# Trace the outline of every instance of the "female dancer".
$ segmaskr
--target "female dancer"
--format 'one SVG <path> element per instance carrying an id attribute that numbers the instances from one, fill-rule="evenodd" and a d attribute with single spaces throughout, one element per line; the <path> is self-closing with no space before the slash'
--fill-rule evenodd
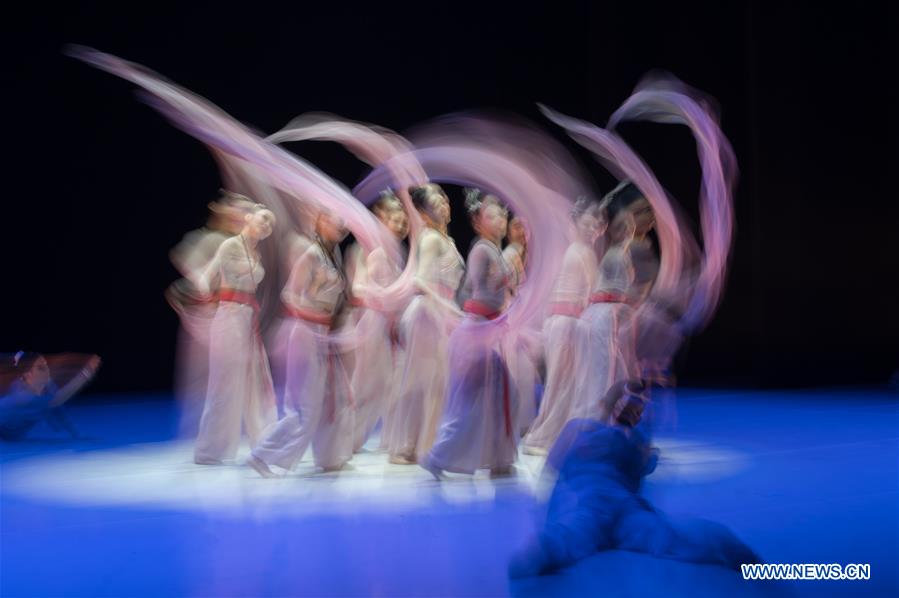
<path id="1" fill-rule="evenodd" d="M 616 382 L 638 376 L 632 325 L 633 313 L 632 306 L 639 297 L 634 286 L 634 269 L 631 262 L 629 247 L 633 240 L 636 227 L 633 213 L 627 209 L 618 213 L 612 220 L 608 236 L 611 243 L 601 261 L 597 281 L 591 293 L 588 306 L 582 315 L 585 336 L 577 395 L 570 418 L 598 417 L 597 411 L 601 400 Z"/>
<path id="2" fill-rule="evenodd" d="M 509 333 L 504 340 L 502 353 L 508 367 L 518 400 L 517 414 L 514 418 L 519 434 L 524 435 L 537 415 L 536 392 L 538 355 L 541 351 L 537 337 L 540 331 L 526 329 Z M 524 224 L 520 218 L 516 217 L 510 220 L 508 227 L 508 244 L 503 251 L 503 257 L 510 266 L 512 278 L 507 290 L 506 300 L 507 306 L 514 300 L 520 286 L 525 282 L 528 245 L 527 234 Z"/>
<path id="3" fill-rule="evenodd" d="M 543 332 L 545 341 L 546 383 L 539 413 L 524 441 L 524 453 L 542 455 L 551 447 L 570 415 L 576 399 L 580 361 L 578 355 L 583 345 L 582 329 L 579 325 L 579 318 L 587 303 L 590 291 L 593 287 L 598 265 L 594 247 L 595 240 L 605 231 L 606 225 L 604 214 L 598 203 L 583 197 L 576 201 L 572 211 L 572 217 L 575 227 L 576 238 L 564 255 L 560 273 L 551 298 L 550 314 L 544 323 Z"/>
<path id="4" fill-rule="evenodd" d="M 507 246 L 503 250 L 503 256 L 511 268 L 513 279 L 508 289 L 509 295 L 514 296 L 517 289 L 524 281 L 528 245 L 526 229 L 522 220 L 517 217 L 513 217 L 508 224 L 507 236 L 508 242 Z"/>
<path id="5" fill-rule="evenodd" d="M 361 295 L 357 296 L 357 290 L 366 287 L 368 279 L 366 263 L 366 254 L 359 242 L 354 240 L 343 255 L 344 278 L 346 282 L 345 299 L 345 306 L 335 315 L 334 330 L 340 336 L 353 336 L 357 326 L 366 309 L 364 299 Z M 347 376 L 352 378 L 355 367 L 356 353 L 357 347 L 350 347 L 346 350 L 341 352 L 341 359 Z"/>
<path id="6" fill-rule="evenodd" d="M 236 456 L 243 424 L 251 444 L 255 445 L 263 430 L 276 416 L 274 391 L 267 357 L 258 330 L 258 307 L 255 292 L 265 273 L 257 246 L 259 242 L 271 235 L 276 218 L 272 212 L 257 204 L 245 218 L 245 225 L 239 234 L 224 241 L 205 270 L 194 282 L 202 294 L 210 295 L 213 288 L 217 288 L 219 303 L 210 328 L 210 350 L 208 387 L 195 448 L 195 462 L 199 464 L 219 464 Z"/>
<path id="7" fill-rule="evenodd" d="M 364 266 L 366 274 L 364 280 L 358 277 L 359 269 L 353 286 L 355 299 L 362 305 L 361 314 L 355 327 L 360 343 L 355 350 L 355 365 L 351 378 L 351 387 L 356 408 L 354 442 L 354 452 L 360 450 L 382 416 L 386 421 L 389 407 L 394 403 L 393 398 L 396 387 L 396 365 L 399 361 L 396 339 L 396 321 L 399 314 L 383 308 L 378 302 L 376 288 L 388 286 L 398 278 L 404 264 L 392 262 L 385 248 L 378 247 L 367 254 Z M 372 208 L 374 213 L 400 242 L 408 234 L 408 221 L 401 203 L 392 192 L 386 190 Z"/>
<path id="8" fill-rule="evenodd" d="M 242 195 L 222 190 L 222 197 L 208 204 L 210 214 L 206 226 L 190 233 L 170 252 L 171 261 L 184 277 L 169 286 L 165 293 L 166 299 L 178 315 L 181 322 L 176 351 L 175 391 L 181 413 L 180 430 L 184 437 L 196 438 L 201 412 L 207 392 L 209 369 L 209 329 L 217 308 L 217 301 L 215 297 L 200 298 L 192 281 L 194 273 L 202 272 L 212 260 L 221 244 L 229 238 L 240 233 L 246 224 L 244 216 L 255 204 Z"/>
<path id="9" fill-rule="evenodd" d="M 426 225 L 418 239 L 416 284 L 419 292 L 404 312 L 400 324 L 400 342 L 405 352 L 405 359 L 396 409 L 396 424 L 390 432 L 387 443 L 391 464 L 413 464 L 431 448 L 442 409 L 447 376 L 447 344 L 450 326 L 463 315 L 455 302 L 456 289 L 463 274 L 464 262 L 447 230 L 450 219 L 450 207 L 448 198 L 440 186 L 435 184 L 409 189 L 413 204 L 420 213 Z"/>
<path id="10" fill-rule="evenodd" d="M 316 221 L 314 241 L 294 266 L 282 295 L 285 311 L 294 319 L 287 350 L 285 397 L 285 417 L 267 428 L 261 441 L 254 449 L 247 463 L 264 477 L 273 477 L 272 465 L 288 470 L 294 469 L 311 443 L 316 465 L 326 471 L 339 469 L 351 458 L 353 449 L 353 409 L 348 380 L 340 360 L 339 349 L 331 342 L 330 334 L 333 318 L 339 307 L 346 285 L 341 265 L 338 244 L 346 234 L 343 223 L 329 213 L 321 212 Z"/>
<path id="11" fill-rule="evenodd" d="M 453 333 L 449 343 L 450 373 L 446 407 L 437 440 L 426 459 L 420 464 L 439 480 L 443 471 L 472 474 L 479 468 L 489 468 L 494 475 L 510 474 L 516 455 L 518 429 L 512 418 L 516 411 L 515 393 L 505 364 L 499 353 L 499 342 L 484 340 L 482 322 L 498 317 L 506 301 L 507 288 L 511 282 L 512 272 L 501 251 L 501 243 L 506 234 L 507 222 L 506 210 L 495 197 L 471 189 L 465 202 L 479 238 L 470 251 L 467 266 L 467 284 L 471 290 L 471 297 L 464 303 L 465 319 Z"/>
<path id="12" fill-rule="evenodd" d="M 633 374 L 666 387 L 673 383 L 670 360 L 674 355 L 659 359 L 652 350 L 646 351 L 641 348 L 639 339 L 647 333 L 654 338 L 656 333 L 649 329 L 661 319 L 670 319 L 672 323 L 679 319 L 678 313 L 684 309 L 677 305 L 678 301 L 672 301 L 652 292 L 660 266 L 658 253 L 649 234 L 655 228 L 655 217 L 652 207 L 636 186 L 629 182 L 624 182 L 616 200 L 622 210 L 633 223 L 633 237 L 627 245 L 627 253 L 634 270 L 633 284 L 629 292 L 634 308 L 642 307 L 635 317 L 630 318 L 628 337 L 637 345 Z M 669 332 L 676 337 L 681 336 L 675 327 L 669 327 Z M 683 338 L 675 342 L 679 344 L 687 339 Z"/>
<path id="13" fill-rule="evenodd" d="M 626 213 L 632 222 L 633 230 L 633 238 L 627 242 L 627 252 L 634 271 L 632 294 L 634 301 L 638 303 L 644 300 L 650 293 L 659 269 L 659 259 L 649 234 L 655 226 L 655 217 L 651 206 L 636 186 L 628 181 L 623 181 L 610 195 L 611 203 L 610 208 L 618 214 Z"/>
<path id="14" fill-rule="evenodd" d="M 278 404 L 278 418 L 283 417 L 285 411 L 284 404 L 286 377 L 285 367 L 290 337 L 294 322 L 294 318 L 286 310 L 281 309 L 276 320 L 270 328 L 270 335 L 267 344 L 271 368 Z M 281 249 L 279 259 L 281 266 L 278 279 L 281 285 L 285 285 L 294 266 L 312 243 L 312 234 L 307 234 L 293 227 L 284 227 L 279 243 Z"/>

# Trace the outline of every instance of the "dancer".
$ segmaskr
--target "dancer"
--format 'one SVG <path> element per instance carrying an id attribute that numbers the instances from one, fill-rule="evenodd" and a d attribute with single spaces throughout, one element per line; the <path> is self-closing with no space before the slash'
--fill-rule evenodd
<path id="1" fill-rule="evenodd" d="M 92 379 L 100 365 L 100 359 L 97 355 L 85 356 L 60 356 L 67 366 L 53 369 L 70 370 L 75 363 L 79 364 L 74 374 L 56 374 L 62 385 L 60 387 L 51 376 L 51 367 L 46 357 L 37 353 L 20 351 L 3 362 L 3 378 L 12 380 L 9 385 L 4 384 L 0 398 L 0 440 L 18 440 L 26 436 L 31 429 L 43 420 L 56 430 L 64 429 L 73 437 L 78 437 L 78 432 L 65 415 L 62 406 Z"/>
<path id="2" fill-rule="evenodd" d="M 508 242 L 503 251 L 503 255 L 510 266 L 512 272 L 513 280 L 508 289 L 510 295 L 514 296 L 519 286 L 524 283 L 526 269 L 528 244 L 527 233 L 525 225 L 522 219 L 517 217 L 512 217 L 508 223 L 507 238 Z"/>
<path id="3" fill-rule="evenodd" d="M 365 302 L 362 296 L 357 294 L 357 290 L 366 287 L 368 283 L 368 277 L 366 261 L 366 253 L 358 241 L 354 240 L 349 246 L 343 258 L 344 277 L 346 281 L 345 302 L 344 308 L 337 313 L 334 327 L 341 335 L 354 334 L 355 329 L 366 310 Z M 347 374 L 351 379 L 355 368 L 356 351 L 352 348 L 341 353 L 341 360 Z"/>
<path id="4" fill-rule="evenodd" d="M 571 418 L 596 417 L 601 400 L 615 382 L 640 375 L 636 362 L 632 306 L 643 291 L 634 287 L 634 271 L 631 261 L 629 248 L 634 238 L 636 226 L 633 213 L 627 209 L 616 214 L 608 231 L 609 245 L 600 263 L 598 277 L 589 299 L 589 305 L 581 316 L 584 332 L 584 342 L 579 369 L 577 398 L 573 405 Z"/>
<path id="5" fill-rule="evenodd" d="M 467 284 L 472 294 L 464 304 L 465 318 L 452 334 L 449 344 L 450 371 L 446 405 L 436 443 L 421 464 L 439 480 L 443 471 L 472 474 L 479 468 L 489 468 L 492 475 L 509 475 L 516 455 L 518 428 L 512 417 L 517 413 L 515 391 L 506 366 L 499 352 L 499 342 L 484 341 L 482 322 L 498 317 L 506 301 L 507 290 L 512 280 L 512 271 L 503 256 L 500 246 L 508 228 L 506 210 L 495 197 L 477 190 L 468 190 L 465 204 L 478 237 L 469 254 L 467 266 Z"/>
<path id="6" fill-rule="evenodd" d="M 655 280 L 659 270 L 659 258 L 650 234 L 655 226 L 655 217 L 651 206 L 633 184 L 628 184 L 621 193 L 624 209 L 633 221 L 634 236 L 628 245 L 628 255 L 633 267 L 634 279 L 630 293 L 633 305 L 637 308 L 625 333 L 636 345 L 634 373 L 663 389 L 675 385 L 675 376 L 671 363 L 676 351 L 665 350 L 661 358 L 657 355 L 658 351 L 655 347 L 657 340 L 647 344 L 643 337 L 649 336 L 655 339 L 658 335 L 656 329 L 662 320 L 668 329 L 669 345 L 672 341 L 678 346 L 688 342 L 689 336 L 684 334 L 674 325 L 683 314 L 686 293 L 665 293 L 653 292 Z"/>
<path id="7" fill-rule="evenodd" d="M 395 396 L 397 377 L 397 365 L 401 363 L 396 330 L 398 314 L 379 305 L 376 290 L 387 286 L 394 282 L 402 272 L 403 264 L 392 262 L 387 251 L 378 246 L 367 254 L 364 265 L 366 274 L 364 280 L 357 277 L 354 285 L 354 296 L 362 307 L 355 330 L 361 343 L 355 348 L 355 365 L 351 377 L 351 388 L 356 407 L 354 439 L 354 451 L 360 451 L 381 417 L 393 427 L 395 416 Z M 408 233 L 408 220 L 399 199 L 390 191 L 385 191 L 371 209 L 379 219 L 401 243 Z"/>
<path id="8" fill-rule="evenodd" d="M 514 418 L 519 434 L 523 436 L 527 431 L 537 415 L 536 386 L 539 378 L 537 368 L 537 363 L 542 352 L 540 347 L 539 330 L 533 330 L 528 326 L 523 329 L 511 331 L 504 337 L 502 354 L 509 370 L 517 398 L 517 412 Z M 503 257 L 509 265 L 512 275 L 511 281 L 507 289 L 506 302 L 507 308 L 515 298 L 521 285 L 525 283 L 528 252 L 528 235 L 522 218 L 514 217 L 508 222 L 508 243 L 503 252 Z"/>
<path id="9" fill-rule="evenodd" d="M 195 438 L 206 394 L 209 371 L 209 328 L 217 308 L 216 297 L 203 297 L 191 281 L 209 265 L 222 243 L 229 238 L 239 233 L 245 224 L 244 217 L 253 204 L 244 196 L 223 190 L 220 198 L 208 204 L 209 216 L 205 227 L 186 234 L 182 241 L 170 252 L 171 261 L 183 277 L 169 286 L 165 293 L 167 301 L 178 315 L 181 323 L 176 350 L 175 392 L 181 413 L 180 430 L 183 437 Z"/>
<path id="10" fill-rule="evenodd" d="M 447 230 L 451 215 L 448 197 L 439 185 L 431 183 L 409 190 L 413 204 L 422 216 L 425 226 L 418 239 L 416 282 L 419 294 L 412 300 L 402 316 L 400 324 L 400 341 L 406 354 L 399 390 L 395 426 L 387 440 L 391 464 L 413 464 L 431 448 L 442 411 L 448 369 L 447 346 L 449 331 L 463 315 L 455 302 L 455 294 L 464 270 L 464 262 Z"/>
<path id="11" fill-rule="evenodd" d="M 258 203 L 245 218 L 245 225 L 239 234 L 223 242 L 212 261 L 193 282 L 203 295 L 209 296 L 217 289 L 219 304 L 210 327 L 210 344 L 208 388 L 196 443 L 194 461 L 199 464 L 219 464 L 236 456 L 241 434 L 241 423 L 253 447 L 259 439 L 264 427 L 276 419 L 275 398 L 268 361 L 258 330 L 258 307 L 255 292 L 265 273 L 257 244 L 271 235 L 275 221 L 274 214 Z"/>
<path id="12" fill-rule="evenodd" d="M 270 327 L 271 331 L 267 339 L 267 345 L 271 371 L 277 399 L 278 418 L 283 417 L 285 412 L 284 402 L 286 378 L 287 374 L 285 370 L 290 335 L 295 321 L 287 310 L 281 309 L 277 315 L 276 320 Z M 287 229 L 282 232 L 280 241 L 281 253 L 281 266 L 278 280 L 282 289 L 288 279 L 293 267 L 302 256 L 312 243 L 310 236 L 292 227 L 282 227 Z"/>
<path id="13" fill-rule="evenodd" d="M 606 420 L 576 419 L 568 422 L 548 457 L 544 474 L 556 478 L 545 519 L 538 534 L 510 562 L 509 573 L 513 578 L 547 573 L 568 566 L 599 551 L 616 549 L 647 553 L 657 557 L 698 563 L 715 564 L 738 570 L 741 564 L 760 563 L 760 559 L 727 528 L 706 520 L 671 520 L 653 507 L 640 494 L 641 479 L 655 470 L 659 452 L 651 448 L 638 426 L 643 413 L 646 389 L 640 380 L 617 383 L 604 398 L 604 412 L 610 414 Z"/>
<path id="14" fill-rule="evenodd" d="M 332 214 L 322 211 L 316 220 L 314 241 L 294 266 L 289 280 L 282 293 L 285 310 L 294 319 L 287 350 L 285 397 L 285 417 L 268 427 L 246 463 L 264 477 L 276 476 L 270 466 L 293 470 L 311 444 L 316 466 L 325 471 L 339 470 L 353 455 L 353 408 L 348 379 L 340 359 L 339 348 L 332 342 L 331 331 L 334 315 L 340 307 L 346 286 L 338 244 L 347 235 L 343 222 Z"/>
<path id="15" fill-rule="evenodd" d="M 631 264 L 633 271 L 632 283 L 627 291 L 630 305 L 634 308 L 632 316 L 622 321 L 621 338 L 624 343 L 632 343 L 635 348 L 631 373 L 661 387 L 671 387 L 674 383 L 674 375 L 671 368 L 671 361 L 676 351 L 669 350 L 668 346 L 672 344 L 679 346 L 689 338 L 673 324 L 682 318 L 685 307 L 685 298 L 688 294 L 681 290 L 662 293 L 654 290 L 654 285 L 659 269 L 659 257 L 650 235 L 655 226 L 655 217 L 651 206 L 639 189 L 626 179 L 610 194 L 611 200 L 610 208 L 616 213 L 615 219 L 624 230 L 631 229 L 630 238 L 622 245 L 625 250 L 624 258 Z M 664 348 L 659 346 L 661 328 L 667 329 Z"/>
<path id="16" fill-rule="evenodd" d="M 636 304 L 641 303 L 649 294 L 659 272 L 659 257 L 649 234 L 655 226 L 655 217 L 652 208 L 634 184 L 628 182 L 626 187 L 622 191 L 622 195 L 627 194 L 637 196 L 625 205 L 634 220 L 634 237 L 628 245 L 628 250 L 634 270 L 634 281 L 632 294 Z"/>
<path id="17" fill-rule="evenodd" d="M 571 213 L 576 232 L 576 239 L 565 253 L 555 288 L 551 297 L 550 314 L 544 323 L 543 332 L 545 341 L 546 383 L 539 413 L 523 442 L 526 454 L 544 455 L 570 417 L 578 388 L 578 376 L 583 374 L 578 367 L 580 360 L 579 354 L 583 346 L 583 330 L 579 323 L 579 318 L 588 301 L 590 291 L 593 287 L 598 267 L 594 246 L 597 237 L 605 232 L 606 222 L 599 203 L 582 196 L 575 203 Z"/>

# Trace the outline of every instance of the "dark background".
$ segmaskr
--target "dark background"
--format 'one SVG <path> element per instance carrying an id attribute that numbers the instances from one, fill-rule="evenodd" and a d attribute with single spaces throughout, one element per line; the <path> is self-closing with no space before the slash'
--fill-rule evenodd
<path id="1" fill-rule="evenodd" d="M 216 103 L 239 120 L 270 133 L 304 111 L 323 110 L 399 130 L 451 111 L 486 107 L 521 114 L 563 139 L 536 111 L 535 101 L 602 125 L 648 70 L 662 68 L 716 98 L 742 171 L 736 200 L 737 230 L 731 273 L 723 304 L 711 326 L 692 342 L 680 372 L 682 383 L 781 386 L 885 383 L 899 366 L 899 293 L 896 113 L 899 108 L 899 20 L 891 2 L 821 4 L 653 3 L 622 2 L 471 3 L 418 4 L 314 2 L 269 6 L 255 2 L 145 8 L 87 3 L 9 16 L 4 26 L 6 179 L 2 256 L 4 272 L 2 350 L 98 352 L 106 362 L 95 391 L 156 390 L 170 388 L 177 321 L 161 294 L 176 276 L 166 253 L 187 231 L 203 224 L 206 205 L 221 184 L 207 150 L 136 99 L 131 85 L 62 55 L 65 43 L 81 43 L 141 63 Z M 699 173 L 693 142 L 685 128 L 630 124 L 622 132 L 651 165 L 664 185 L 695 215 Z M 363 166 L 337 146 L 308 143 L 291 148 L 351 187 L 365 174 Z M 598 192 L 608 191 L 613 182 L 576 144 L 565 142 L 596 179 Z M 471 234 L 458 210 L 453 232 L 464 249 Z"/>

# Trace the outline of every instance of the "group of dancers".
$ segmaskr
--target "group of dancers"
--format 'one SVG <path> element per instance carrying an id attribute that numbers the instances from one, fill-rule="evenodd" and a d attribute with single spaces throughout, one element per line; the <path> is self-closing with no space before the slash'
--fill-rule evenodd
<path id="1" fill-rule="evenodd" d="M 171 256 L 185 278 L 171 287 L 168 298 L 181 316 L 185 331 L 181 364 L 187 393 L 204 398 L 193 458 L 197 464 L 219 464 L 235 459 L 243 430 L 253 448 L 247 464 L 265 478 L 294 469 L 310 447 L 315 465 L 323 471 L 340 470 L 380 427 L 380 446 L 393 464 L 420 465 L 440 479 L 444 471 L 472 474 L 482 468 L 497 476 L 512 474 L 520 443 L 529 454 L 545 454 L 570 419 L 599 416 L 602 396 L 617 381 L 642 374 L 636 351 L 633 309 L 647 296 L 659 264 L 650 236 L 654 221 L 651 207 L 635 186 L 625 181 L 600 201 L 582 197 L 571 203 L 570 223 L 574 241 L 565 251 L 543 320 L 520 330 L 503 329 L 485 343 L 478 323 L 497 319 L 513 302 L 528 273 L 528 223 L 510 216 L 507 206 L 495 194 L 467 188 L 464 206 L 476 237 L 465 260 L 449 233 L 451 202 L 439 184 L 431 183 L 408 189 L 409 198 L 424 226 L 414 240 L 417 258 L 411 294 L 404 301 L 385 306 L 376 291 L 393 284 L 405 269 L 404 253 L 351 244 L 345 264 L 339 248 L 347 232 L 340 218 L 326 209 L 311 213 L 311 234 L 281 230 L 273 212 L 245 196 L 229 192 L 211 205 L 210 227 L 188 236 Z M 283 273 L 277 319 L 268 335 L 260 332 L 261 313 L 256 291 L 266 274 L 261 246 L 276 239 Z M 398 196 L 387 189 L 372 206 L 372 213 L 399 243 L 409 232 L 409 218 Z"/>
<path id="2" fill-rule="evenodd" d="M 758 557 L 725 528 L 704 522 L 683 525 L 671 521 L 640 496 L 640 483 L 656 463 L 643 412 L 657 410 L 650 389 L 671 383 L 670 364 L 682 341 L 708 324 L 722 295 L 731 246 L 736 161 L 708 97 L 669 76 L 650 75 L 614 113 L 605 128 L 540 107 L 542 115 L 593 154 L 620 183 L 600 201 L 570 153 L 543 131 L 522 121 L 474 114 L 450 115 L 416 128 L 410 139 L 383 128 L 327 115 L 305 115 L 265 138 L 199 97 L 138 65 L 88 48 L 70 48 L 73 56 L 141 86 L 156 109 L 213 151 L 229 193 L 213 204 L 210 227 L 189 236 L 171 255 L 183 277 L 166 294 L 182 320 L 180 389 L 203 409 L 196 422 L 195 463 L 211 465 L 234 461 L 244 432 L 252 448 L 246 464 L 265 478 L 295 468 L 310 447 L 315 466 L 323 471 L 341 470 L 380 428 L 380 447 L 394 465 L 421 466 L 440 481 L 445 473 L 511 475 L 519 452 L 548 456 L 543 473 L 556 479 L 544 522 L 509 567 L 513 576 L 544 573 L 610 547 L 733 567 Z M 702 178 L 699 195 L 701 245 L 683 213 L 638 154 L 615 130 L 621 122 L 637 120 L 686 125 L 694 136 Z M 337 141 L 372 169 L 352 192 L 279 144 L 302 140 Z M 464 259 L 450 233 L 451 200 L 436 180 L 465 185 L 465 209 L 476 237 Z M 340 246 L 350 231 L 356 241 L 343 259 Z"/>
<path id="3" fill-rule="evenodd" d="M 396 465 L 420 465 L 440 480 L 444 472 L 511 474 L 520 444 L 526 453 L 546 455 L 569 420 L 606 417 L 601 401 L 616 381 L 637 377 L 661 383 L 682 340 L 708 323 L 721 296 L 732 237 L 736 160 L 707 97 L 671 77 L 649 76 L 611 116 L 605 129 L 540 106 L 542 113 L 598 158 L 620 184 L 600 201 L 569 152 L 541 130 L 517 120 L 453 114 L 416 129 L 410 140 L 386 129 L 322 114 L 301 116 L 273 135 L 264 138 L 201 98 L 136 64 L 87 48 L 69 48 L 71 55 L 141 86 L 155 107 L 213 151 L 229 194 L 212 205 L 214 225 L 187 238 L 171 255 L 184 278 L 167 295 L 183 322 L 182 369 L 188 396 L 202 397 L 194 455 L 195 462 L 207 466 L 235 460 L 243 432 L 252 447 L 247 464 L 265 478 L 295 467 L 310 447 L 316 467 L 326 471 L 342 469 L 381 423 L 380 445 Z M 614 129 L 628 119 L 687 125 L 695 139 L 703 178 L 700 187 L 701 247 L 684 216 L 644 162 Z M 301 139 L 339 142 L 372 169 L 352 192 L 280 145 Z M 464 259 L 450 233 L 451 201 L 436 180 L 466 185 L 465 207 L 476 238 Z M 339 246 L 350 231 L 356 241 L 345 265 Z"/>

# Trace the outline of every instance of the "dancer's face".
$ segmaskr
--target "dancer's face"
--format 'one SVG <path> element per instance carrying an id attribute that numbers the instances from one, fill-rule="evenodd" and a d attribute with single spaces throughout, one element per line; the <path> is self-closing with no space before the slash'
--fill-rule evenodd
<path id="1" fill-rule="evenodd" d="M 523 246 L 526 244 L 526 231 L 523 223 L 519 218 L 515 218 L 509 223 L 507 236 L 510 243 L 517 243 Z"/>
<path id="2" fill-rule="evenodd" d="M 317 229 L 317 233 L 325 242 L 338 243 L 346 236 L 346 230 L 344 226 L 344 222 L 336 216 L 329 214 L 323 214 L 318 218 Z"/>
<path id="3" fill-rule="evenodd" d="M 273 213 L 267 210 L 260 210 L 247 216 L 247 222 L 246 231 L 248 235 L 257 240 L 263 240 L 272 234 L 275 219 Z"/>
<path id="4" fill-rule="evenodd" d="M 407 235 L 409 230 L 408 219 L 403 209 L 401 208 L 395 208 L 386 213 L 385 220 L 385 224 L 392 233 L 400 240 L 404 239 Z"/>
<path id="5" fill-rule="evenodd" d="M 451 220 L 450 202 L 444 192 L 431 194 L 429 201 L 430 203 L 430 210 L 438 224 L 448 224 Z"/>
<path id="6" fill-rule="evenodd" d="M 636 222 L 635 224 L 633 213 L 629 211 L 625 211 L 618 214 L 615 219 L 612 229 L 612 236 L 615 243 L 626 243 L 632 240 L 636 233 Z"/>
<path id="7" fill-rule="evenodd" d="M 605 227 L 603 221 L 599 218 L 595 212 L 591 210 L 586 212 L 579 217 L 576 222 L 577 234 L 581 241 L 588 244 L 592 244 L 604 231 Z"/>
<path id="8" fill-rule="evenodd" d="M 23 375 L 23 381 L 37 394 L 41 394 L 44 390 L 50 379 L 49 365 L 44 357 L 40 356 L 35 361 L 31 369 Z"/>
<path id="9" fill-rule="evenodd" d="M 635 234 L 642 236 L 648 233 L 655 226 L 655 217 L 651 206 L 647 200 L 641 198 L 632 204 L 631 210 L 634 220 L 635 230 Z"/>
<path id="10" fill-rule="evenodd" d="M 477 217 L 477 232 L 484 237 L 498 243 L 505 237 L 507 230 L 507 214 L 505 209 L 500 206 L 493 203 L 489 203 L 480 210 L 480 214 Z"/>

